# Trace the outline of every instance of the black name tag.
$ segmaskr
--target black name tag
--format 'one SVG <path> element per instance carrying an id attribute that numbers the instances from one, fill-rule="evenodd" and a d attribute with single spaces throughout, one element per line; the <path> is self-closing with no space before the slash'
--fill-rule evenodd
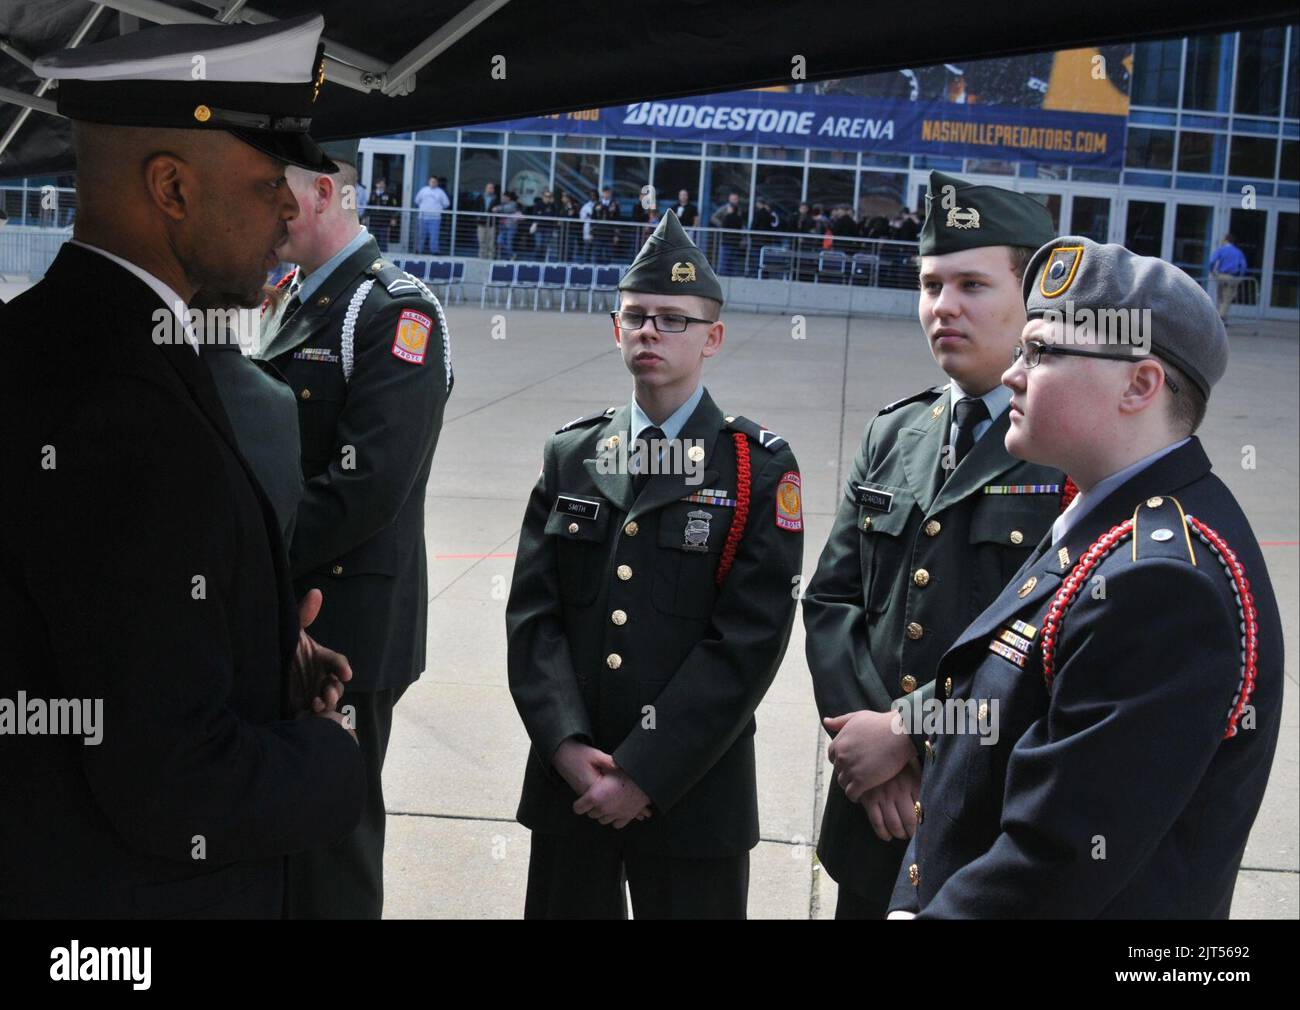
<path id="1" fill-rule="evenodd" d="M 893 493 L 882 491 L 861 486 L 856 486 L 856 495 L 858 504 L 882 512 L 889 512 L 892 507 Z"/>
<path id="2" fill-rule="evenodd" d="M 561 495 L 557 497 L 556 511 L 566 514 L 592 520 L 597 518 L 601 503 L 587 501 Z"/>

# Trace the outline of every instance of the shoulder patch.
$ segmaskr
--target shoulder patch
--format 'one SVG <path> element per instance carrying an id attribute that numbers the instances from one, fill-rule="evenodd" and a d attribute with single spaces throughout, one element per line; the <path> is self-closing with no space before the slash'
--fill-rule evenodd
<path id="1" fill-rule="evenodd" d="M 587 425 L 597 420 L 603 420 L 609 418 L 616 412 L 617 408 L 612 406 L 603 411 L 578 417 L 568 422 L 554 432 L 557 434 L 582 426 Z"/>
<path id="2" fill-rule="evenodd" d="M 365 271 L 369 285 L 374 286 L 376 282 L 392 298 L 418 298 L 430 304 L 424 312 L 409 310 L 401 312 L 393 339 L 392 354 L 402 360 L 417 364 L 424 363 L 428 340 L 435 332 L 441 339 L 447 393 L 452 389 L 453 381 L 449 329 L 440 303 L 434 293 L 422 281 L 381 257 L 369 263 Z M 403 337 L 419 339 L 418 327 L 425 328 L 422 347 L 414 349 Z M 408 316 L 419 316 L 415 321 Z"/>
<path id="3" fill-rule="evenodd" d="M 727 426 L 732 429 L 743 433 L 761 447 L 773 452 L 787 444 L 783 437 L 742 416 L 727 416 L 726 421 Z"/>
<path id="4" fill-rule="evenodd" d="M 775 498 L 775 521 L 778 528 L 796 532 L 803 530 L 803 520 L 801 500 L 801 477 L 797 471 L 787 471 L 781 477 L 777 486 Z"/>
<path id="5" fill-rule="evenodd" d="M 933 387 L 895 401 L 885 406 L 879 411 L 880 415 L 890 413 L 898 408 L 914 402 L 931 402 L 940 395 L 946 393 L 950 387 L 948 383 L 939 386 Z"/>

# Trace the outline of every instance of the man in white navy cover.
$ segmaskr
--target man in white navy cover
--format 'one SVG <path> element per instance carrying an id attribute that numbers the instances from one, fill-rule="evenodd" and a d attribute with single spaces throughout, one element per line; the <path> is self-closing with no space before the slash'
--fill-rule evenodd
<path id="1" fill-rule="evenodd" d="M 329 170 L 307 130 L 320 79 L 319 16 L 259 26 L 167 25 L 37 60 L 36 73 L 57 80 L 58 111 L 72 119 L 80 204 L 74 234 L 41 282 L 0 310 L 0 474 L 0 702 L 24 727 L 0 733 L 0 907 L 10 916 L 177 917 L 275 917 L 281 915 L 285 854 L 340 837 L 357 823 L 364 790 L 360 752 L 337 706 L 347 666 L 300 631 L 320 603 L 316 593 L 295 608 L 278 522 L 240 452 L 203 357 L 201 332 L 186 304 L 200 290 L 256 294 L 297 206 L 283 176 L 286 164 Z M 63 700 L 103 706 L 98 744 L 69 733 L 55 736 L 38 716 Z"/>

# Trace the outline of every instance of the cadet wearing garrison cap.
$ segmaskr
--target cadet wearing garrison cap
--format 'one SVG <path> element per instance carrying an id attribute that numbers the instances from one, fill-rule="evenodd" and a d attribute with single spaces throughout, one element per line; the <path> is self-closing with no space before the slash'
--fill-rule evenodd
<path id="1" fill-rule="evenodd" d="M 947 650 L 937 668 L 942 697 L 962 719 L 937 721 L 929 731 L 916 830 L 891 903 L 899 914 L 951 917 L 1223 918 L 1228 915 L 1244 847 L 1263 796 L 1277 739 L 1282 704 L 1283 644 L 1280 619 L 1265 562 L 1251 527 L 1195 436 L 1211 388 L 1225 373 L 1227 349 L 1224 331 L 1209 296 L 1181 270 L 1161 260 L 1073 236 L 1054 239 L 1034 255 L 1023 288 L 1030 319 L 1004 381 L 1012 393 L 1012 420 L 1006 443 L 1013 455 L 1069 471 L 1081 491 L 1011 582 Z M 1141 333 L 1113 331 L 1115 311 L 1136 311 Z"/>
<path id="2" fill-rule="evenodd" d="M 163 26 L 39 59 L 35 72 L 57 81 L 57 108 L 72 119 L 80 198 L 74 233 L 41 281 L 0 310 L 0 429 L 0 613 L 0 696 L 97 699 L 102 739 L 87 748 L 79 736 L 0 734 L 0 806 L 0 908 L 20 917 L 275 917 L 281 914 L 285 854 L 344 836 L 358 820 L 364 788 L 361 756 L 338 711 L 309 714 L 323 672 L 294 661 L 300 627 L 277 516 L 241 452 L 212 379 L 188 304 L 200 290 L 256 299 L 295 203 L 282 182 L 285 162 L 318 165 L 319 151 L 306 133 L 318 78 L 320 17 L 256 26 Z"/>
<path id="3" fill-rule="evenodd" d="M 891 731 L 890 706 L 903 709 L 903 730 L 911 731 L 933 689 L 934 666 L 951 641 L 1000 591 L 1059 513 L 1066 482 L 1059 470 L 1016 460 L 1005 450 L 1009 394 L 998 382 L 1025 321 L 1019 278 L 1028 259 L 1053 233 L 1050 215 L 1031 197 L 933 172 L 920 244 L 920 320 L 927 348 L 950 381 L 886 405 L 868 425 L 843 488 L 835 522 L 803 601 L 807 654 L 818 708 L 834 738 L 830 755 L 836 766 L 821 827 L 818 852 L 822 864 L 839 885 L 837 918 L 883 918 L 914 819 L 918 754 L 905 733 Z"/>
<path id="4" fill-rule="evenodd" d="M 749 852 L 759 839 L 755 774 L 754 713 L 778 669 L 792 626 L 802 547 L 801 480 L 794 456 L 784 438 L 743 417 L 722 414 L 701 383 L 702 366 L 723 344 L 722 289 L 704 254 L 686 236 L 676 214 L 666 213 L 621 282 L 614 338 L 635 381 L 632 401 L 570 421 L 549 438 L 523 522 L 506 619 L 510 689 L 532 742 L 517 819 L 533 832 L 525 917 L 625 917 L 622 879 L 626 874 L 635 917 L 744 917 L 747 905 Z"/>

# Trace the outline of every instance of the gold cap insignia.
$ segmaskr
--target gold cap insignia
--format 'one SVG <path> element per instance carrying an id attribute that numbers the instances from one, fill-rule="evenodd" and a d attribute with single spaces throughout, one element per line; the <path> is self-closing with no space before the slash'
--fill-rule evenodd
<path id="1" fill-rule="evenodd" d="M 674 264 L 672 268 L 671 279 L 674 282 L 696 282 L 696 272 L 695 265 L 690 262 L 679 262 Z"/>

